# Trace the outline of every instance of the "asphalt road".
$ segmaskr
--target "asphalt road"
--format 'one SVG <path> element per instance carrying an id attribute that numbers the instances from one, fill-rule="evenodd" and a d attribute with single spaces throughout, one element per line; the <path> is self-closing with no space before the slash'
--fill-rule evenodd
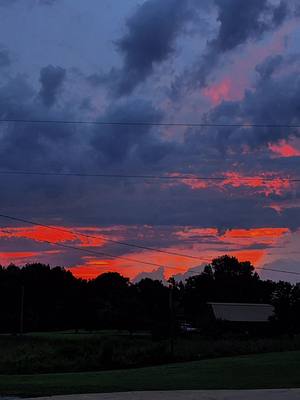
<path id="1" fill-rule="evenodd" d="M 47 397 L 31 399 L 34 400 L 300 400 L 300 389 L 281 389 L 277 390 L 249 390 L 233 391 L 229 390 L 209 391 L 186 391 L 142 392 L 113 393 L 105 394 L 97 394 L 58 396 Z"/>

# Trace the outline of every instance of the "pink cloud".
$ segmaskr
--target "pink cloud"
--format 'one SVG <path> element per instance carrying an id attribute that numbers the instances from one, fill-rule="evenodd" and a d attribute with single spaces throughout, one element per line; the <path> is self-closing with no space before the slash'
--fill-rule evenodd
<path id="1" fill-rule="evenodd" d="M 281 157 L 286 157 L 284 158 L 292 157 L 296 157 L 300 156 L 300 151 L 291 145 L 289 144 L 284 140 L 283 140 L 278 144 L 269 144 L 269 148 L 272 152 Z"/>
<path id="2" fill-rule="evenodd" d="M 228 100 L 232 99 L 233 95 L 232 90 L 232 83 L 230 79 L 229 78 L 225 78 L 219 83 L 215 84 L 208 87 L 203 90 L 203 94 L 211 100 L 214 105 L 218 105 L 220 103 L 224 100 Z"/>

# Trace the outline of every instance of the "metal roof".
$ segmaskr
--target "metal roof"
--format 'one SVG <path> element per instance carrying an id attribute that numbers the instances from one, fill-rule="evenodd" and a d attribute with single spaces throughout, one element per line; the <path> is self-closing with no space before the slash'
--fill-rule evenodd
<path id="1" fill-rule="evenodd" d="M 273 314 L 274 310 L 273 306 L 269 304 L 238 303 L 214 303 L 210 302 L 209 305 L 211 305 L 215 318 L 218 320 L 230 321 L 235 322 L 267 322 Z"/>

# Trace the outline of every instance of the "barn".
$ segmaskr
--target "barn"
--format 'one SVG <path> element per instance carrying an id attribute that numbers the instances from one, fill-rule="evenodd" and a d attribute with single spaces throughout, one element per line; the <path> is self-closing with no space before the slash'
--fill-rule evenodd
<path id="1" fill-rule="evenodd" d="M 209 302 L 208 305 L 211 309 L 214 319 L 218 321 L 236 322 L 245 323 L 264 323 L 268 322 L 274 313 L 274 309 L 272 305 L 268 304 L 239 303 L 223 303 Z"/>
<path id="2" fill-rule="evenodd" d="M 274 313 L 274 307 L 269 304 L 239 303 L 210 302 L 206 304 L 206 310 L 202 315 L 202 327 L 207 331 L 217 335 L 229 332 L 235 332 L 244 335 L 254 335 L 269 334 L 271 331 L 271 326 L 270 321 Z"/>

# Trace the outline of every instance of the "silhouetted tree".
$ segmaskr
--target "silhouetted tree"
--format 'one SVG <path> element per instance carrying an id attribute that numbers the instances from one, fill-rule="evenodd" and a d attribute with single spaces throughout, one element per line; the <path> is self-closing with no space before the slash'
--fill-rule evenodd
<path id="1" fill-rule="evenodd" d="M 161 282 L 147 278 L 134 284 L 117 272 L 105 273 L 90 281 L 75 278 L 70 272 L 60 267 L 51 268 L 47 265 L 35 263 L 20 268 L 12 264 L 5 268 L 0 265 L 0 332 L 20 332 L 22 293 L 24 293 L 24 331 L 74 329 L 84 328 L 91 329 L 126 329 L 131 332 L 138 329 L 150 329 L 154 338 L 167 337 L 170 329 L 170 289 Z M 300 286 L 285 282 L 262 281 L 250 262 L 240 262 L 235 257 L 223 256 L 213 260 L 199 275 L 188 278 L 186 282 L 176 283 L 173 279 L 168 283 L 172 285 L 172 304 L 175 316 L 201 325 L 202 310 L 208 301 L 273 303 L 275 307 L 274 327 L 280 332 L 300 332 Z"/>

